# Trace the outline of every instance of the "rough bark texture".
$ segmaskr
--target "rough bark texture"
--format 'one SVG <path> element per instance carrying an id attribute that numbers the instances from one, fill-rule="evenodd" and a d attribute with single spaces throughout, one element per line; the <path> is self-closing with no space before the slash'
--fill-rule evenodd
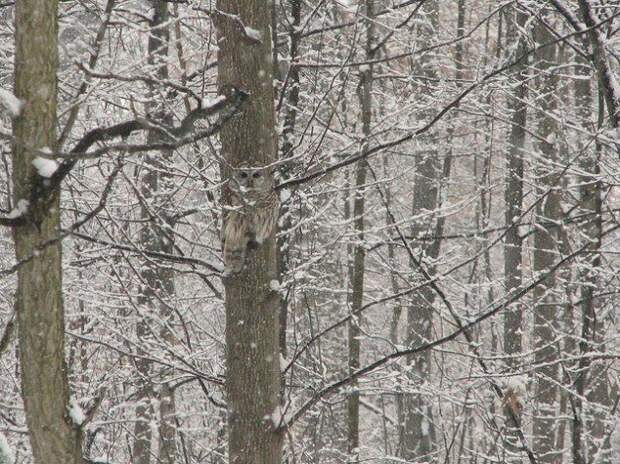
<path id="1" fill-rule="evenodd" d="M 70 395 L 64 349 L 64 313 L 62 293 L 61 242 L 43 245 L 58 237 L 60 224 L 59 191 L 55 190 L 39 202 L 32 201 L 44 183 L 34 170 L 32 161 L 36 155 L 30 150 L 47 147 L 54 151 L 56 142 L 57 54 L 57 15 L 58 5 L 56 0 L 24 0 L 16 2 L 15 13 L 16 37 L 15 66 L 15 95 L 24 102 L 23 112 L 14 121 L 13 181 L 15 189 L 13 201 L 30 200 L 31 222 L 14 228 L 14 237 L 17 261 L 26 262 L 19 268 L 16 301 L 19 331 L 19 348 L 22 390 L 29 433 L 35 462 L 39 464 L 68 464 L 81 462 L 81 432 L 72 422 L 68 413 Z"/>
<path id="2" fill-rule="evenodd" d="M 600 31 L 600 27 L 596 27 L 599 21 L 593 9 L 588 0 L 578 0 L 579 9 L 583 20 L 588 29 L 587 33 L 591 47 L 591 58 L 594 64 L 597 74 L 600 88 L 604 96 L 611 125 L 616 128 L 620 127 L 620 95 L 617 94 L 618 89 L 614 82 L 617 82 L 614 75 L 608 60 L 603 37 Z"/>
<path id="3" fill-rule="evenodd" d="M 603 463 L 611 462 L 612 452 L 609 439 L 610 433 L 605 419 L 611 406 L 610 389 L 607 367 L 602 360 L 591 362 L 587 355 L 603 353 L 605 349 L 605 327 L 602 301 L 596 298 L 596 290 L 600 284 L 599 269 L 601 265 L 602 223 L 602 185 L 599 179 L 600 171 L 600 145 L 594 153 L 586 151 L 579 162 L 582 172 L 581 205 L 584 214 L 593 214 L 594 219 L 583 226 L 583 235 L 589 243 L 586 258 L 580 271 L 582 312 L 582 329 L 579 344 L 580 360 L 577 367 L 575 383 L 576 393 L 573 408 L 572 461 L 577 464 L 588 462 L 593 459 Z M 604 39 L 599 29 L 595 27 L 599 20 L 588 0 L 578 0 L 580 17 L 589 29 L 587 33 L 591 56 L 597 76 L 600 99 L 598 129 L 603 126 L 603 106 L 606 106 L 611 127 L 620 127 L 620 96 L 606 54 Z M 583 64 L 577 67 L 577 73 L 585 78 L 577 81 L 575 90 L 578 115 L 586 130 L 594 130 L 590 116 L 593 107 L 591 83 L 587 78 L 591 74 Z M 584 405 L 584 394 L 588 404 Z"/>
<path id="4" fill-rule="evenodd" d="M 145 224 L 140 233 L 141 247 L 150 252 L 174 254 L 174 222 L 170 216 L 173 206 L 171 197 L 174 187 L 169 168 L 172 161 L 172 151 L 166 150 L 146 156 L 141 173 L 141 217 Z M 154 417 L 154 410 L 149 402 L 154 395 L 159 395 L 159 462 L 166 464 L 175 463 L 176 451 L 175 401 L 173 389 L 166 383 L 167 370 L 160 368 L 160 372 L 152 372 L 152 368 L 147 361 L 138 360 L 137 364 L 141 375 L 139 380 L 143 402 L 136 410 L 135 438 L 133 454 L 134 463 L 149 464 L 152 453 L 151 421 Z M 174 338 L 170 336 L 167 327 L 172 315 L 171 306 L 175 291 L 173 270 L 168 266 L 162 266 L 156 261 L 149 259 L 140 266 L 142 286 L 139 299 L 139 306 L 144 309 L 142 316 L 157 314 L 162 322 L 159 328 L 154 328 L 152 320 L 138 320 L 138 336 L 146 346 L 157 338 L 166 343 L 174 343 Z M 148 43 L 147 60 L 153 76 L 162 81 L 168 77 L 169 11 L 167 2 L 155 0 L 150 25 L 151 32 Z M 165 97 L 161 95 L 156 86 L 151 86 L 151 96 L 147 111 L 154 120 L 166 126 L 172 126 L 172 117 L 165 107 Z M 166 141 L 166 137 L 159 131 L 149 131 L 146 143 L 153 144 Z M 158 375 L 160 387 L 155 391 L 152 375 Z"/>
<path id="5" fill-rule="evenodd" d="M 153 455 L 151 422 L 155 412 L 150 402 L 154 395 L 159 395 L 159 461 L 165 464 L 175 463 L 176 451 L 175 401 L 173 390 L 165 383 L 166 369 L 154 373 L 148 361 L 137 359 L 136 364 L 140 374 L 138 385 L 142 401 L 136 409 L 135 436 L 133 454 L 133 462 L 139 464 L 149 464 Z M 141 172 L 141 217 L 146 224 L 140 233 L 141 246 L 148 251 L 174 255 L 174 223 L 170 216 L 172 209 L 171 193 L 174 189 L 168 168 L 172 159 L 172 151 L 166 150 L 146 157 Z M 139 299 L 139 306 L 144 309 L 142 317 L 148 314 L 158 314 L 163 324 L 158 330 L 148 326 L 150 321 L 140 319 L 137 324 L 137 334 L 140 340 L 147 345 L 157 337 L 164 342 L 174 343 L 174 338 L 169 335 L 167 322 L 171 319 L 171 300 L 175 294 L 173 271 L 167 266 L 160 266 L 155 260 L 147 260 L 140 268 L 142 286 Z M 168 79 L 167 61 L 168 57 L 169 29 L 167 23 L 169 19 L 168 2 L 154 0 L 153 13 L 150 24 L 151 32 L 148 43 L 147 60 L 155 77 L 160 80 Z M 167 126 L 172 126 L 172 117 L 163 106 L 166 99 L 160 95 L 156 86 L 150 88 L 151 96 L 147 111 L 154 120 Z M 161 132 L 149 131 L 146 142 L 152 144 L 167 140 Z M 155 392 L 152 376 L 157 374 L 160 378 L 160 386 Z"/>
<path id="6" fill-rule="evenodd" d="M 276 428 L 280 423 L 279 307 L 278 294 L 271 289 L 271 282 L 278 282 L 275 239 L 273 234 L 262 244 L 247 252 L 244 269 L 225 278 L 225 287 L 227 362 L 227 379 L 226 384 L 229 418 L 229 462 L 236 464 L 265 464 L 280 463 L 282 435 Z M 222 172 L 226 179 L 230 176 L 230 169 L 245 161 L 257 166 L 268 165 L 277 159 L 275 125 L 272 54 L 270 26 L 272 5 L 246 0 L 218 0 L 216 22 L 219 40 L 218 70 L 220 92 L 226 92 L 233 86 L 248 92 L 251 96 L 243 114 L 229 123 L 221 132 L 222 156 L 225 161 Z M 260 33 L 260 41 L 250 40 L 243 36 L 249 27 Z M 229 193 L 224 189 L 223 202 L 230 205 Z"/>
<path id="7" fill-rule="evenodd" d="M 572 403 L 574 420 L 573 425 L 572 457 L 575 464 L 590 462 L 596 458 L 599 463 L 610 463 L 612 457 L 606 421 L 610 406 L 608 367 L 603 360 L 590 361 L 588 355 L 603 354 L 605 350 L 605 322 L 603 302 L 596 294 L 600 284 L 602 228 L 602 185 L 600 181 L 600 146 L 593 150 L 586 141 L 580 148 L 583 152 L 579 161 L 581 172 L 580 204 L 582 214 L 591 216 L 592 220 L 585 222 L 582 227 L 583 238 L 588 242 L 587 248 L 588 252 L 579 263 L 579 280 L 582 284 L 580 291 L 581 296 L 582 330 L 579 338 L 579 349 L 580 361 L 576 365 L 574 382 L 576 393 Z M 596 130 L 592 116 L 593 106 L 590 68 L 582 61 L 576 68 L 576 74 L 583 77 L 575 82 L 575 100 L 577 113 L 581 124 L 586 131 Z M 600 114 L 603 111 L 601 102 Z"/>
<path id="8" fill-rule="evenodd" d="M 522 284 L 523 240 L 517 226 L 512 226 L 520 221 L 523 210 L 523 188 L 525 133 L 527 118 L 527 108 L 525 100 L 527 93 L 526 75 L 527 65 L 525 61 L 518 64 L 514 71 L 517 82 L 514 95 L 507 101 L 512 115 L 507 158 L 506 184 L 504 197 L 505 203 L 505 223 L 507 228 L 504 251 L 505 286 L 507 292 L 516 291 Z M 518 357 L 522 352 L 522 341 L 524 305 L 517 301 L 505 312 L 503 337 L 507 368 L 514 371 L 523 360 Z M 506 393 L 511 396 L 511 401 L 505 402 L 505 407 L 511 407 L 517 418 L 519 424 L 513 424 L 509 410 L 506 414 L 507 429 L 505 444 L 509 455 L 508 459 L 520 462 L 520 446 L 514 429 L 515 425 L 520 426 L 520 409 L 512 407 L 524 401 L 518 396 L 522 393 L 514 390 Z M 519 44 L 514 51 L 517 57 L 523 55 L 527 49 L 526 38 L 522 36 L 519 31 L 524 29 L 528 17 L 514 7 L 507 14 L 507 42 Z"/>
<path id="9" fill-rule="evenodd" d="M 286 160 L 292 158 L 294 149 L 293 140 L 297 119 L 299 99 L 299 90 L 300 76 L 299 67 L 290 65 L 286 79 L 288 92 L 285 105 L 282 134 L 282 147 L 280 153 L 280 160 Z M 289 55 L 289 63 L 296 63 L 299 57 L 299 29 L 301 22 L 301 0 L 290 0 L 290 15 L 292 19 L 289 31 L 290 50 Z M 284 275 L 290 266 L 289 260 L 290 236 L 282 234 L 277 240 L 278 258 L 278 267 L 280 275 Z M 282 356 L 287 357 L 287 350 L 286 335 L 288 315 L 288 299 L 282 298 L 280 304 L 280 349 Z M 281 209 L 281 219 L 278 223 L 280 233 L 292 228 L 292 217 L 290 213 L 290 202 L 283 202 Z M 283 170 L 283 178 L 287 180 L 293 167 L 291 163 L 287 163 Z M 274 56 L 278 54 L 274 52 Z"/>
<path id="10" fill-rule="evenodd" d="M 557 89 L 557 79 L 552 69 L 556 62 L 556 46 L 543 47 L 536 55 L 537 65 L 541 71 L 537 88 L 540 93 L 537 116 L 539 142 L 537 148 L 540 155 L 536 169 L 537 181 L 537 194 L 545 197 L 537 204 L 535 220 L 537 221 L 534 242 L 533 268 L 536 276 L 549 275 L 534 291 L 534 316 L 533 339 L 535 352 L 534 357 L 536 368 L 536 405 L 533 426 L 534 450 L 540 463 L 555 464 L 561 462 L 562 455 L 556 448 L 556 440 L 558 425 L 558 367 L 556 361 L 558 357 L 558 348 L 555 342 L 558 335 L 558 324 L 562 303 L 560 294 L 556 288 L 556 276 L 549 272 L 557 261 L 559 237 L 559 228 L 550 225 L 562 219 L 561 199 L 558 187 L 558 173 L 554 162 L 558 159 L 553 139 L 557 132 L 555 120 L 550 115 L 558 108 L 555 96 Z M 543 24 L 537 24 L 535 33 L 538 43 L 550 42 L 554 39 Z"/>
<path id="11" fill-rule="evenodd" d="M 353 266 L 350 278 L 350 286 L 351 290 L 350 307 L 352 312 L 356 312 L 362 307 L 364 292 L 365 259 L 366 253 L 364 238 L 365 195 L 364 190 L 367 174 L 367 160 L 362 160 L 357 164 L 355 172 L 355 187 L 353 205 L 353 213 L 356 243 L 353 254 Z M 360 400 L 357 379 L 351 385 L 351 391 L 347 399 L 348 429 L 348 449 L 353 462 L 359 462 L 359 448 L 360 444 L 359 427 L 359 416 Z M 372 104 L 372 66 L 368 66 L 360 75 L 358 94 L 361 108 L 362 132 L 364 136 L 362 150 L 367 150 L 369 138 L 371 134 Z M 360 317 L 353 317 L 348 326 L 348 346 L 349 352 L 348 363 L 349 373 L 355 372 L 360 366 Z M 370 61 L 373 57 L 372 51 L 374 36 L 374 26 L 372 18 L 374 17 L 374 0 L 366 0 L 363 4 L 364 15 L 370 20 L 366 22 L 366 59 Z"/>
<path id="12" fill-rule="evenodd" d="M 425 383 L 430 381 L 431 371 L 431 351 L 427 350 L 421 354 L 408 356 L 407 361 L 412 387 L 421 391 L 406 396 L 403 403 L 405 422 L 403 431 L 402 458 L 422 463 L 433 462 L 432 453 L 434 446 L 434 429 L 431 399 L 423 392 Z M 423 148 L 416 155 L 412 216 L 426 214 L 425 219 L 418 220 L 413 228 L 413 236 L 424 235 L 433 230 L 432 212 L 438 207 L 438 188 L 441 172 L 436 145 L 437 141 L 435 135 L 430 135 L 420 141 Z M 410 347 L 418 346 L 432 339 L 432 317 L 435 294 L 432 288 L 427 285 L 413 295 L 407 313 L 406 345 Z M 429 45 L 438 26 L 438 6 L 436 0 L 424 3 L 423 11 L 427 14 L 418 30 L 419 46 L 424 47 Z M 415 66 L 415 72 L 428 77 L 430 83 L 437 77 L 435 69 L 430 65 L 428 56 L 423 56 Z M 439 245 L 435 243 L 419 244 L 423 256 L 434 259 L 439 251 Z M 414 90 L 421 95 L 432 95 L 433 89 L 429 86 L 423 86 Z M 435 274 L 425 257 L 420 261 L 426 266 L 426 270 L 431 277 Z M 416 265 L 412 263 L 413 270 L 421 275 Z"/>

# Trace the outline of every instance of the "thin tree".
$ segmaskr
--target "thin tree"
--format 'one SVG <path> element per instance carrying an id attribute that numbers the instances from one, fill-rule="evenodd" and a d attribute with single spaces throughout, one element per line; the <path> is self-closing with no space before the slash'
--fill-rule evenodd
<path id="1" fill-rule="evenodd" d="M 140 242 L 146 252 L 174 255 L 175 248 L 172 193 L 174 189 L 170 168 L 172 161 L 172 150 L 163 150 L 156 155 L 146 157 L 142 166 L 140 191 L 141 219 L 145 225 L 140 232 Z M 149 362 L 137 357 L 136 364 L 140 373 L 139 379 L 141 402 L 136 409 L 135 439 L 133 453 L 134 463 L 149 464 L 153 452 L 151 440 L 151 424 L 154 412 L 151 400 L 157 394 L 159 401 L 159 460 L 165 464 L 175 463 L 176 453 L 175 445 L 176 429 L 174 422 L 175 408 L 174 391 L 166 380 L 166 369 L 158 373 L 153 372 Z M 174 338 L 170 332 L 171 308 L 175 294 L 174 275 L 170 266 L 164 266 L 150 258 L 145 258 L 145 262 L 139 267 L 141 287 L 138 304 L 142 310 L 137 323 L 137 336 L 143 342 L 174 343 Z M 154 78 L 160 82 L 168 79 L 169 13 L 167 1 L 153 0 L 153 13 L 150 23 L 147 60 Z M 161 95 L 155 85 L 150 84 L 147 112 L 156 123 L 172 126 L 172 115 L 166 105 L 165 95 Z M 156 130 L 149 130 L 147 134 L 147 145 L 166 141 L 166 135 Z M 158 384 L 155 388 L 152 376 L 158 374 Z M 148 327 L 157 320 L 159 327 Z M 147 316 L 155 313 L 159 318 Z"/>
<path id="2" fill-rule="evenodd" d="M 297 64 L 300 51 L 300 33 L 299 29 L 301 22 L 301 0 L 290 0 L 290 12 L 291 20 L 288 31 L 289 41 L 289 65 L 284 87 L 281 92 L 287 92 L 284 106 L 283 127 L 281 137 L 282 141 L 280 155 L 282 161 L 290 160 L 294 154 L 294 135 L 298 117 L 298 106 L 300 98 L 300 70 Z M 285 201 L 281 206 L 281 221 L 279 221 L 279 231 L 277 243 L 278 259 L 278 267 L 280 275 L 285 275 L 290 266 L 290 257 L 291 238 L 286 232 L 292 227 L 292 219 L 290 207 L 290 201 Z M 286 336 L 288 316 L 288 307 L 289 303 L 287 298 L 282 298 L 280 304 L 280 350 L 283 356 L 287 358 L 287 349 Z M 284 179 L 289 178 L 293 163 L 289 162 L 284 165 Z M 274 51 L 274 56 L 278 55 Z"/>
<path id="3" fill-rule="evenodd" d="M 523 240 L 518 227 L 523 211 L 523 185 L 527 114 L 527 61 L 523 60 L 517 64 L 513 70 L 516 83 L 513 94 L 508 97 L 508 107 L 511 114 L 511 123 L 507 151 L 507 164 L 504 196 L 505 206 L 505 224 L 507 228 L 504 250 L 504 268 L 506 292 L 515 292 L 523 283 Z M 504 326 L 503 341 L 508 371 L 516 371 L 521 361 L 524 323 L 523 318 L 525 308 L 523 302 L 518 301 L 509 307 L 504 316 Z M 516 385 L 505 391 L 504 408 L 511 409 L 505 412 L 507 426 L 506 439 L 507 452 L 514 455 L 507 458 L 520 463 L 519 443 L 515 431 L 515 426 L 520 427 L 521 412 L 523 400 L 520 396 L 522 392 Z M 527 49 L 527 39 L 521 32 L 526 26 L 527 15 L 518 8 L 514 7 L 507 11 L 506 44 L 517 44 L 512 50 L 513 55 L 522 57 Z M 513 414 L 520 424 L 512 424 Z"/>
<path id="4" fill-rule="evenodd" d="M 361 308 L 364 296 L 364 285 L 366 246 L 364 242 L 365 200 L 364 190 L 367 176 L 367 160 L 361 160 L 355 167 L 355 182 L 353 194 L 353 219 L 356 245 L 353 250 L 353 264 L 350 274 L 350 302 L 351 310 L 354 314 Z M 363 139 L 361 149 L 362 153 L 368 149 L 371 134 L 373 66 L 364 66 L 360 71 L 360 81 L 358 87 L 358 96 L 361 108 L 361 116 Z M 359 462 L 359 448 L 360 444 L 359 427 L 359 413 L 360 401 L 357 381 L 353 381 L 347 401 L 348 427 L 348 451 L 352 456 L 353 462 Z M 348 348 L 349 352 L 348 363 L 349 374 L 355 372 L 360 366 L 360 317 L 356 316 L 351 318 L 348 328 Z M 374 55 L 373 49 L 374 41 L 374 0 L 364 0 L 360 6 L 365 18 L 364 24 L 366 29 L 365 42 L 365 60 L 372 60 Z"/>
<path id="5" fill-rule="evenodd" d="M 557 165 L 558 156 L 554 139 L 557 135 L 558 130 L 553 114 L 557 107 L 557 99 L 556 92 L 558 79 L 553 70 L 557 63 L 557 45 L 551 44 L 538 50 L 536 56 L 539 75 L 537 80 L 538 104 L 536 113 L 538 132 L 536 171 L 537 180 L 536 191 L 538 196 L 547 195 L 537 205 L 534 220 L 537 226 L 534 235 L 533 270 L 536 276 L 546 275 L 544 281 L 534 289 L 534 317 L 533 332 L 534 360 L 536 367 L 536 402 L 533 426 L 533 439 L 534 449 L 541 463 L 557 464 L 562 460 L 561 452 L 556 449 L 556 438 L 558 430 L 558 367 L 556 361 L 558 357 L 557 343 L 559 315 L 562 306 L 561 293 L 557 291 L 557 276 L 551 271 L 557 261 L 558 244 L 561 239 L 559 228 L 551 226 L 563 217 L 560 193 L 558 189 L 559 176 Z M 543 22 L 539 21 L 535 27 L 535 38 L 538 43 L 553 42 L 553 37 Z"/>
<path id="6" fill-rule="evenodd" d="M 403 404 L 405 421 L 403 431 L 402 458 L 422 462 L 432 462 L 435 432 L 433 419 L 432 404 L 424 390 L 431 381 L 431 350 L 407 357 L 408 371 L 413 388 L 420 391 L 405 396 Z M 415 173 L 412 208 L 412 217 L 420 216 L 412 228 L 412 237 L 423 236 L 436 229 L 436 224 L 432 217 L 439 204 L 438 186 L 442 172 L 440 168 L 436 134 L 432 133 L 423 137 L 420 142 L 421 148 L 415 155 Z M 406 341 L 407 346 L 418 346 L 432 339 L 433 309 L 436 294 L 428 284 L 412 295 L 407 314 Z M 424 14 L 417 29 L 419 47 L 425 47 L 431 44 L 439 25 L 439 9 L 436 0 L 425 2 L 422 8 Z M 434 277 L 433 264 L 428 265 L 427 257 L 431 262 L 438 257 L 440 237 L 426 243 L 416 243 L 420 250 L 423 258 L 411 263 L 412 271 L 417 275 Z M 433 66 L 428 55 L 423 55 L 412 71 L 419 73 L 425 77 L 424 84 L 415 90 L 422 95 L 433 95 L 432 87 L 437 78 L 436 70 Z M 418 268 L 420 264 L 427 267 L 423 271 Z M 428 116 L 428 111 L 422 114 Z"/>
<path id="7" fill-rule="evenodd" d="M 597 290 L 600 286 L 602 266 L 601 252 L 603 228 L 602 210 L 603 206 L 603 187 L 600 162 L 602 148 L 598 142 L 593 148 L 590 140 L 584 140 L 580 145 L 580 198 L 581 214 L 589 218 L 581 227 L 582 234 L 587 243 L 587 252 L 579 264 L 579 280 L 582 284 L 580 290 L 582 325 L 578 344 L 580 357 L 571 380 L 575 388 L 575 394 L 571 404 L 573 413 L 572 444 L 572 459 L 575 464 L 585 463 L 595 459 L 602 463 L 611 463 L 611 452 L 606 421 L 610 406 L 609 383 L 606 363 L 599 361 L 592 362 L 589 356 L 605 353 L 605 333 L 604 300 L 597 297 Z M 595 125 L 592 115 L 594 104 L 591 79 L 591 67 L 581 58 L 576 66 L 575 105 L 580 124 L 586 132 L 593 132 Z M 601 91 L 599 106 L 599 129 L 603 122 L 604 105 Z"/>

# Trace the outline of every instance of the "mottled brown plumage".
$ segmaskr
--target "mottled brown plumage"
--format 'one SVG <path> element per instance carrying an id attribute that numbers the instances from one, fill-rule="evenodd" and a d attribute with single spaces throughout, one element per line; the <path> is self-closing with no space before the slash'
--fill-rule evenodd
<path id="1" fill-rule="evenodd" d="M 238 272 L 243 268 L 248 247 L 261 245 L 272 233 L 276 224 L 279 208 L 279 200 L 274 188 L 273 177 L 267 168 L 241 167 L 234 169 L 231 177 L 226 185 L 230 192 L 230 205 L 225 208 L 222 232 L 222 243 L 224 255 L 225 269 L 226 274 Z"/>

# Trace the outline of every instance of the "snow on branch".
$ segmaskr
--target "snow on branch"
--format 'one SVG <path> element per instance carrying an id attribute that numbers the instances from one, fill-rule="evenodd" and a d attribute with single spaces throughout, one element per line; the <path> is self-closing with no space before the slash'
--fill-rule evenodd
<path id="1" fill-rule="evenodd" d="M 616 129 L 620 127 L 620 85 L 610 66 L 606 52 L 605 45 L 605 41 L 600 32 L 600 27 L 604 24 L 613 20 L 620 13 L 617 13 L 603 20 L 599 19 L 593 9 L 588 0 L 578 0 L 579 9 L 586 25 L 581 24 L 563 4 L 557 0 L 551 0 L 551 3 L 557 11 L 561 14 L 577 33 L 582 34 L 587 34 L 588 41 L 591 49 L 590 60 L 593 64 L 599 79 L 603 92 L 612 126 Z"/>
<path id="2" fill-rule="evenodd" d="M 192 98 L 196 101 L 202 101 L 194 91 L 187 87 L 179 84 L 169 79 L 156 79 L 146 75 L 134 76 L 125 76 L 117 74 L 97 72 L 84 63 L 76 62 L 77 67 L 90 77 L 105 80 L 112 80 L 126 82 L 143 82 L 149 85 L 160 85 L 169 88 L 186 95 Z"/>
<path id="3" fill-rule="evenodd" d="M 17 200 L 16 206 L 8 213 L 4 217 L 0 217 L 0 225 L 5 226 L 14 226 L 21 225 L 25 223 L 25 218 L 28 212 L 30 206 L 29 201 L 24 199 Z"/>
<path id="4" fill-rule="evenodd" d="M 54 174 L 58 168 L 58 163 L 54 160 L 38 156 L 33 159 L 32 164 L 35 168 L 40 176 L 46 178 L 51 178 Z"/>
<path id="5" fill-rule="evenodd" d="M 73 167 L 74 161 L 81 158 L 86 159 L 97 156 L 88 155 L 87 151 L 93 144 L 116 138 L 126 138 L 138 130 L 157 130 L 172 140 L 168 144 L 172 149 L 194 141 L 186 136 L 194 130 L 194 124 L 198 121 L 221 112 L 220 118 L 207 131 L 209 136 L 220 130 L 224 123 L 236 114 L 249 95 L 241 90 L 233 88 L 229 95 L 217 98 L 214 104 L 208 105 L 201 105 L 186 116 L 177 127 L 165 127 L 144 119 L 136 119 L 105 128 L 94 129 L 87 133 L 74 147 L 68 154 L 59 154 L 60 157 L 71 158 L 63 162 L 59 170 L 61 174 Z M 150 147 L 140 145 L 142 151 Z"/>
<path id="6" fill-rule="evenodd" d="M 208 10 L 200 8 L 196 8 L 212 17 L 214 23 L 217 29 L 221 28 L 225 25 L 227 25 L 245 42 L 249 44 L 258 44 L 262 43 L 262 34 L 260 31 L 246 25 L 238 15 L 224 12 L 216 9 Z"/>
<path id="7" fill-rule="evenodd" d="M 366 150 L 350 154 L 340 161 L 333 164 L 321 167 L 311 171 L 302 177 L 290 179 L 276 185 L 275 190 L 279 191 L 287 188 L 293 188 L 334 171 L 369 158 L 385 150 L 393 148 L 411 140 L 429 130 L 448 113 L 459 106 L 464 99 L 474 90 L 491 81 L 491 79 L 509 70 L 527 59 L 539 50 L 562 41 L 571 36 L 581 34 L 577 32 L 558 37 L 548 42 L 540 44 L 526 51 L 521 55 L 516 57 L 509 62 L 491 71 L 474 82 L 466 88 L 444 107 L 428 122 L 422 126 L 396 139 L 379 144 Z"/>
<path id="8" fill-rule="evenodd" d="M 85 134 L 69 153 L 56 153 L 52 155 L 64 159 L 60 164 L 49 158 L 51 151 L 45 148 L 38 151 L 42 156 L 37 156 L 32 162 L 40 179 L 35 179 L 29 199 L 20 199 L 15 208 L 4 217 L 0 217 L 0 225 L 14 227 L 26 223 L 31 210 L 30 206 L 46 200 L 51 192 L 58 187 L 80 159 L 95 158 L 116 150 L 121 150 L 128 154 L 154 150 L 174 149 L 192 143 L 219 132 L 225 123 L 237 114 L 249 95 L 240 89 L 232 88 L 227 94 L 216 98 L 208 104 L 202 104 L 188 114 L 177 127 L 166 127 L 144 119 L 135 119 L 104 128 L 96 128 Z M 125 143 L 110 145 L 89 153 L 88 149 L 96 143 L 108 141 L 115 138 L 125 138 L 140 130 L 155 130 L 160 132 L 166 137 L 167 141 L 155 144 L 145 144 L 133 145 Z M 213 115 L 219 115 L 218 119 L 206 129 L 193 134 L 196 122 Z"/>
<path id="9" fill-rule="evenodd" d="M 294 424 L 311 408 L 322 399 L 348 386 L 355 380 L 394 360 L 407 356 L 423 352 L 443 344 L 465 334 L 485 320 L 505 309 L 510 305 L 530 293 L 558 269 L 581 254 L 587 248 L 586 244 L 560 260 L 544 273 L 538 276 L 527 284 L 517 288 L 506 296 L 505 300 L 492 306 L 473 320 L 462 324 L 448 335 L 411 347 L 396 347 L 395 351 L 380 358 L 359 369 L 347 376 L 328 385 L 317 391 L 300 407 L 291 415 L 286 417 L 287 421 L 280 426 L 279 430 L 283 431 L 288 429 Z M 529 448 L 524 450 L 528 455 L 531 463 L 536 463 L 532 452 Z M 301 350 L 294 355 L 291 364 L 299 357 Z M 497 384 L 491 383 L 500 390 L 496 390 L 503 398 L 503 393 Z M 306 348 L 307 344 L 302 347 L 302 351 Z M 361 307 L 358 313 L 365 308 Z"/>
<path id="10" fill-rule="evenodd" d="M 252 40 L 257 43 L 260 43 L 262 39 L 262 35 L 260 31 L 257 30 L 247 26 L 244 29 L 244 33 L 246 37 Z"/>
<path id="11" fill-rule="evenodd" d="M 588 36 L 590 40 L 592 49 L 592 60 L 604 91 L 604 95 L 612 125 L 616 129 L 620 127 L 620 87 L 612 70 L 607 57 L 605 47 L 605 41 L 599 30 L 600 22 L 588 1 L 589 0 L 578 0 L 581 13 L 588 28 Z"/>
<path id="12" fill-rule="evenodd" d="M 14 95 L 12 93 L 0 88 L 0 105 L 4 107 L 11 117 L 11 118 L 15 118 L 19 116 L 24 106 L 24 102 L 19 99 Z"/>
<path id="13" fill-rule="evenodd" d="M 14 462 L 14 457 L 13 452 L 4 434 L 0 431 L 0 464 L 4 464 L 4 463 L 8 464 Z"/>
<path id="14" fill-rule="evenodd" d="M 84 423 L 86 419 L 86 415 L 81 406 L 75 398 L 71 398 L 70 403 L 69 409 L 68 413 L 74 424 L 79 427 Z"/>

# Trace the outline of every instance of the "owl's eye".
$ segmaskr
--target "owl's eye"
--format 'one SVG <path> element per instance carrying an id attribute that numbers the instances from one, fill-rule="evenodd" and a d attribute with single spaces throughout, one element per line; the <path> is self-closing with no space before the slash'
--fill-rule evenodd
<path id="1" fill-rule="evenodd" d="M 254 178 L 258 178 L 262 175 L 258 172 L 254 172 L 252 177 Z"/>
<path id="2" fill-rule="evenodd" d="M 241 172 L 240 172 L 239 176 L 244 179 L 248 177 L 248 173 L 243 171 Z"/>

